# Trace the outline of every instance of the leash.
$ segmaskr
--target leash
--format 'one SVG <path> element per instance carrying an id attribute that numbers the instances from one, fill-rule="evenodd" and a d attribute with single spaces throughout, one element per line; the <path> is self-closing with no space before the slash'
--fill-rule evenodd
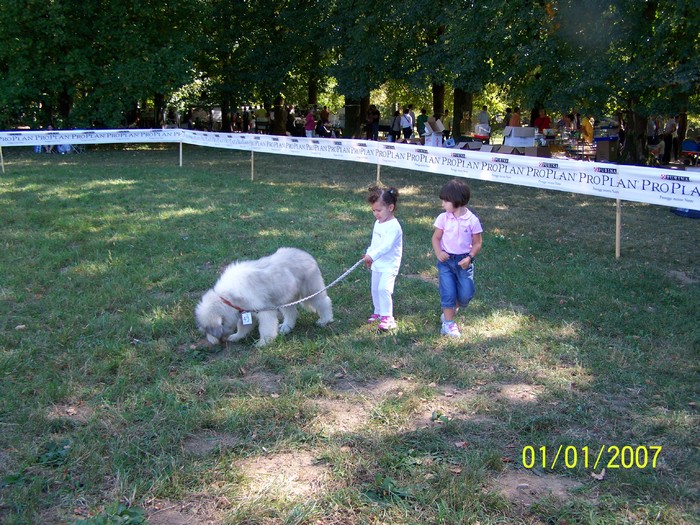
<path id="1" fill-rule="evenodd" d="M 328 285 L 316 292 L 302 299 L 286 304 L 275 307 L 259 309 L 257 310 L 247 310 L 230 302 L 230 301 L 225 298 L 220 296 L 221 301 L 228 306 L 237 310 L 242 313 L 248 312 L 249 313 L 258 313 L 266 311 L 277 310 L 297 305 L 310 299 L 331 288 L 343 280 L 359 266 L 363 263 L 364 258 L 361 258 L 350 268 Z"/>

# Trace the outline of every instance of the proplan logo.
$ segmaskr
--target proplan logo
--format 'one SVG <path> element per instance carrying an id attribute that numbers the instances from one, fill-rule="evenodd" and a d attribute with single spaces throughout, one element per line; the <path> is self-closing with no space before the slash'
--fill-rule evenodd
<path id="1" fill-rule="evenodd" d="M 682 176 L 666 174 L 661 174 L 661 178 L 662 180 L 666 180 L 684 182 L 690 182 L 690 177 L 686 176 Z"/>
<path id="2" fill-rule="evenodd" d="M 593 171 L 597 173 L 610 174 L 617 174 L 618 172 L 616 168 L 609 168 L 595 167 Z"/>
<path id="3" fill-rule="evenodd" d="M 493 157 L 492 160 L 492 162 L 502 163 L 507 164 L 509 163 L 509 159 L 500 157 Z"/>
<path id="4" fill-rule="evenodd" d="M 539 167 L 544 168 L 558 169 L 559 167 L 558 163 L 542 162 L 539 165 Z"/>

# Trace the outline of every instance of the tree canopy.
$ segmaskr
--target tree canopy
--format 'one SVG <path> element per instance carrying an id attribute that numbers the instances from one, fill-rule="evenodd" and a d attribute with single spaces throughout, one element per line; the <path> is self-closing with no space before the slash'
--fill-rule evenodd
<path id="1" fill-rule="evenodd" d="M 697 113 L 700 107 L 700 11 L 692 0 L 466 0 L 454 3 L 446 0 L 407 0 L 400 2 L 357 0 L 281 0 L 272 4 L 258 0 L 174 0 L 166 3 L 150 0 L 111 2 L 104 0 L 0 0 L 0 124 L 4 129 L 17 126 L 114 127 L 130 125 L 139 109 L 150 103 L 159 112 L 168 104 L 223 108 L 224 112 L 244 104 L 269 104 L 281 97 L 294 104 L 317 103 L 319 94 L 332 89 L 349 101 L 367 100 L 373 89 L 398 81 L 409 90 L 433 92 L 433 112 L 454 104 L 444 100 L 445 86 L 455 93 L 454 107 L 469 113 L 470 103 L 463 105 L 457 97 L 483 96 L 487 90 L 498 89 L 511 103 L 530 108 L 543 105 L 555 111 L 577 108 L 599 115 L 632 110 L 638 115 Z"/>

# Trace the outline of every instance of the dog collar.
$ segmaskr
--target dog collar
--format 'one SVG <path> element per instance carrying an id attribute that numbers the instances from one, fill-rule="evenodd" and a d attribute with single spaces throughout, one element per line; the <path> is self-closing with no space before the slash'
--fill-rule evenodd
<path id="1" fill-rule="evenodd" d="M 220 297 L 221 301 L 228 306 L 237 310 L 242 313 L 248 311 L 234 304 L 225 298 L 221 296 Z"/>

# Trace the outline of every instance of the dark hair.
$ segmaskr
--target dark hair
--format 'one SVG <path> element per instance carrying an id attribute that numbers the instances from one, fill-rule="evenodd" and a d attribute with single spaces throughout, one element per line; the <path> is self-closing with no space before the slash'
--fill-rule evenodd
<path id="1" fill-rule="evenodd" d="M 468 186 L 459 180 L 453 179 L 444 185 L 440 191 L 439 196 L 441 200 L 449 202 L 457 208 L 467 205 L 470 199 L 470 190 Z"/>
<path id="2" fill-rule="evenodd" d="M 385 188 L 381 188 L 377 186 L 370 186 L 369 190 L 369 194 L 367 200 L 371 205 L 381 200 L 387 206 L 392 204 L 396 206 L 399 194 L 398 190 L 393 187 Z"/>

